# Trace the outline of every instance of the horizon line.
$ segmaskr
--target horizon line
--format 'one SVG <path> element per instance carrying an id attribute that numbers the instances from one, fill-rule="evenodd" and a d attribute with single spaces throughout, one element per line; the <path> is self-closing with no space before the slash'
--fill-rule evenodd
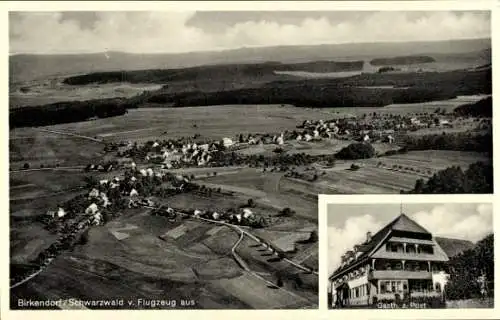
<path id="1" fill-rule="evenodd" d="M 134 55 L 170 55 L 185 54 L 208 53 L 232 51 L 257 48 L 261 49 L 268 48 L 278 48 L 301 47 L 337 46 L 346 45 L 362 45 L 385 44 L 423 43 L 451 42 L 456 41 L 463 41 L 486 40 L 492 41 L 492 36 L 487 37 L 469 38 L 458 38 L 435 40 L 396 41 L 365 42 L 348 42 L 332 43 L 310 44 L 280 45 L 273 46 L 271 45 L 264 45 L 244 46 L 232 48 L 210 49 L 195 51 L 173 52 L 134 52 L 117 50 L 95 51 L 78 52 L 56 53 L 35 53 L 25 52 L 15 53 L 9 52 L 9 57 L 13 56 L 32 55 L 43 55 L 47 56 L 68 55 L 90 55 L 110 53 L 118 53 Z"/>

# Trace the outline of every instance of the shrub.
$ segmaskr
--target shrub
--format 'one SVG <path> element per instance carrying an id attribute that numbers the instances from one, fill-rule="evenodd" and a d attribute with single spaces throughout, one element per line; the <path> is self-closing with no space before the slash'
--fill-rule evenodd
<path id="1" fill-rule="evenodd" d="M 284 208 L 280 213 L 279 216 L 289 217 L 293 215 L 295 212 L 291 209 L 288 207 Z"/>
<path id="2" fill-rule="evenodd" d="M 342 149 L 336 154 L 336 158 L 347 160 L 366 159 L 375 156 L 375 149 L 370 144 L 366 143 L 353 143 Z"/>
<path id="3" fill-rule="evenodd" d="M 355 164 L 351 164 L 350 169 L 350 170 L 355 171 L 360 169 L 360 166 L 359 166 Z"/>
<path id="4" fill-rule="evenodd" d="M 248 199 L 247 203 L 248 207 L 253 207 L 251 208 L 255 207 L 255 203 L 253 199 L 251 198 L 249 199 Z"/>

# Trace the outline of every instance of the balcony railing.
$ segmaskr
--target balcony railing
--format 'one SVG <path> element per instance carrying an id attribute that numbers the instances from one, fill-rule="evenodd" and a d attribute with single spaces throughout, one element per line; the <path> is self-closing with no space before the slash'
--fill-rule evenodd
<path id="1" fill-rule="evenodd" d="M 441 297 L 442 294 L 438 292 L 434 291 L 413 291 L 415 292 L 410 292 L 410 296 L 413 298 L 434 298 Z"/>
<path id="2" fill-rule="evenodd" d="M 412 298 L 438 298 L 442 297 L 442 294 L 438 292 L 434 291 L 414 291 L 409 293 L 409 297 Z M 385 293 L 379 293 L 374 296 L 376 296 L 378 300 L 395 300 L 397 294 L 401 298 L 403 298 L 405 294 L 402 292 L 387 292 Z"/>
<path id="3" fill-rule="evenodd" d="M 432 279 L 432 273 L 428 271 L 419 271 L 397 270 L 372 270 L 367 278 L 372 279 L 389 279 L 393 280 L 400 279 L 404 280 L 413 279 Z"/>

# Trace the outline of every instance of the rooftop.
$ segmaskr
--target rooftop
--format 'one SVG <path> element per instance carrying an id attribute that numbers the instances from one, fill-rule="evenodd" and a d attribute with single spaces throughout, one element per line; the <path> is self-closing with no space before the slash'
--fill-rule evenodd
<path id="1" fill-rule="evenodd" d="M 411 235 L 421 235 L 432 239 L 432 234 L 405 214 L 401 212 L 401 214 L 380 230 L 371 237 L 371 241 L 362 243 L 358 245 L 362 252 L 358 258 L 343 266 L 341 266 L 334 272 L 330 278 L 343 273 L 348 269 L 365 261 L 371 257 L 382 242 L 389 237 L 390 234 L 395 234 L 408 233 L 408 236 L 400 237 L 395 237 L 392 239 L 407 239 L 411 238 Z M 441 257 L 439 260 L 445 261 L 447 257 L 452 257 L 457 254 L 463 249 L 468 247 L 467 241 L 472 245 L 472 243 L 468 241 L 444 238 L 435 238 L 436 241 L 439 246 L 444 245 L 445 248 L 441 250 L 436 250 L 441 254 L 437 254 Z"/>

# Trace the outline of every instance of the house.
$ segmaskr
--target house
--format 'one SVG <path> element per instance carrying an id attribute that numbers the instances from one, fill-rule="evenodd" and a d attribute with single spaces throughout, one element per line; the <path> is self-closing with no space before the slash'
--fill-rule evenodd
<path id="1" fill-rule="evenodd" d="M 136 189 L 132 189 L 130 192 L 129 196 L 132 197 L 137 197 L 139 194 Z"/>
<path id="2" fill-rule="evenodd" d="M 195 209 L 193 213 L 193 215 L 195 218 L 199 218 L 201 216 L 202 212 L 200 210 L 196 209 Z"/>
<path id="3" fill-rule="evenodd" d="M 85 214 L 90 215 L 94 215 L 99 211 L 98 206 L 94 203 L 93 203 L 85 210 Z"/>
<path id="4" fill-rule="evenodd" d="M 397 301 L 399 297 L 436 299 L 442 301 L 442 295 L 448 276 L 444 270 L 449 259 L 470 247 L 472 243 L 462 240 L 435 237 L 428 231 L 404 214 L 401 214 L 378 232 L 373 235 L 368 231 L 365 241 L 357 245 L 342 256 L 340 265 L 329 278 L 332 307 L 346 307 L 375 305 L 379 301 Z"/>
<path id="5" fill-rule="evenodd" d="M 366 133 L 363 138 L 363 141 L 366 142 L 370 141 L 370 138 Z"/>
<path id="6" fill-rule="evenodd" d="M 232 140 L 232 139 L 226 137 L 222 139 L 222 145 L 225 147 L 229 147 L 233 145 L 235 143 Z"/>
<path id="7" fill-rule="evenodd" d="M 94 225 L 100 225 L 102 221 L 103 218 L 101 213 L 99 212 L 98 212 L 94 214 L 92 218 L 92 221 Z"/>
<path id="8" fill-rule="evenodd" d="M 104 185 L 108 184 L 108 180 L 100 180 L 100 184 L 101 186 Z"/>
<path id="9" fill-rule="evenodd" d="M 241 223 L 242 219 L 242 214 L 238 213 L 239 214 L 235 214 L 234 217 L 238 223 Z"/>
<path id="10" fill-rule="evenodd" d="M 142 176 L 147 176 L 148 175 L 146 170 L 145 169 L 141 169 L 140 172 Z"/>
<path id="11" fill-rule="evenodd" d="M 388 135 L 387 137 L 387 141 L 389 144 L 393 144 L 395 140 L 395 139 L 392 135 Z"/>
<path id="12" fill-rule="evenodd" d="M 59 207 L 57 213 L 57 217 L 60 218 L 64 217 L 66 214 L 65 210 L 63 208 Z"/>
<path id="13" fill-rule="evenodd" d="M 92 198 L 97 198 L 99 195 L 99 190 L 98 190 L 95 188 L 93 188 L 89 194 L 89 196 L 87 197 Z"/>
<path id="14" fill-rule="evenodd" d="M 165 161 L 162 165 L 162 169 L 172 169 L 173 167 L 173 166 L 170 161 Z"/>
<path id="15" fill-rule="evenodd" d="M 102 192 L 101 192 L 100 196 L 102 200 L 102 206 L 105 207 L 109 206 L 111 203 L 108 198 L 106 194 Z"/>
<path id="16" fill-rule="evenodd" d="M 242 211 L 243 214 L 243 218 L 247 219 L 254 214 L 253 213 L 249 208 L 244 208 Z"/>
<path id="17" fill-rule="evenodd" d="M 278 145 L 282 145 L 284 144 L 284 140 L 283 136 L 279 136 L 276 140 L 276 142 Z"/>
<path id="18" fill-rule="evenodd" d="M 214 220 L 218 220 L 220 218 L 220 214 L 216 212 L 213 212 L 212 215 L 212 219 Z"/>

